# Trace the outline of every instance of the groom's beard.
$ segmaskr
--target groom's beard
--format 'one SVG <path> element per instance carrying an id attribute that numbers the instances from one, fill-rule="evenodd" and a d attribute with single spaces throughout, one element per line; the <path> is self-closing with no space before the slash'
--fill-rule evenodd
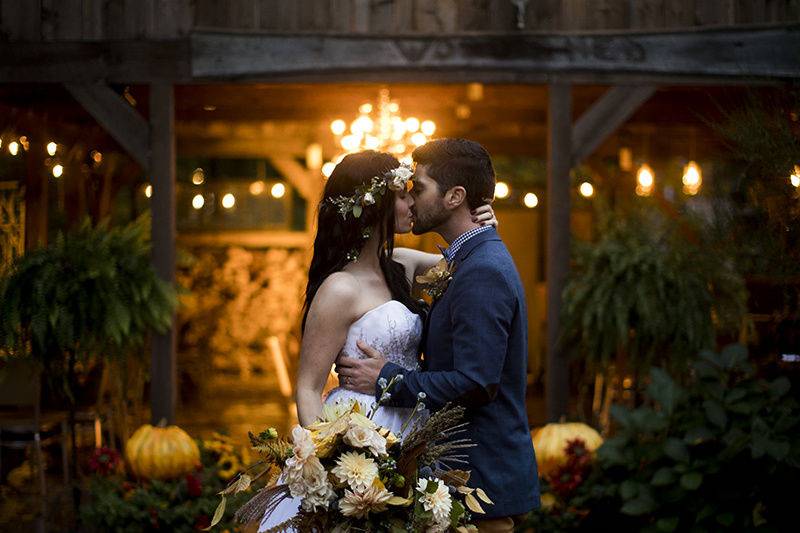
<path id="1" fill-rule="evenodd" d="M 449 219 L 451 213 L 442 207 L 438 205 L 436 209 L 429 212 L 420 212 L 419 210 L 415 210 L 415 217 L 412 232 L 415 235 L 421 235 L 435 230 Z"/>

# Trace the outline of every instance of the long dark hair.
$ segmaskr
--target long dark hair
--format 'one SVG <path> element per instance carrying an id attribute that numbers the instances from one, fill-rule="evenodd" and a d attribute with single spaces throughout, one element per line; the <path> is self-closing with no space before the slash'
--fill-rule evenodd
<path id="1" fill-rule="evenodd" d="M 399 161 L 389 154 L 373 151 L 364 151 L 346 156 L 336 166 L 326 183 L 318 209 L 317 228 L 305 297 L 302 327 L 304 331 L 310 306 L 319 288 L 328 276 L 343 269 L 350 261 L 348 255 L 353 251 L 360 252 L 367 240 L 366 231 L 378 232 L 378 256 L 380 266 L 393 299 L 398 300 L 413 312 L 422 315 L 425 307 L 410 295 L 411 288 L 402 265 L 391 259 L 394 246 L 395 220 L 395 194 L 390 190 L 375 198 L 375 203 L 364 207 L 360 217 L 356 218 L 350 212 L 344 219 L 338 209 L 330 200 L 342 196 L 348 197 L 355 194 L 356 188 L 362 186 L 368 187 L 374 177 L 381 176 L 400 165 Z"/>

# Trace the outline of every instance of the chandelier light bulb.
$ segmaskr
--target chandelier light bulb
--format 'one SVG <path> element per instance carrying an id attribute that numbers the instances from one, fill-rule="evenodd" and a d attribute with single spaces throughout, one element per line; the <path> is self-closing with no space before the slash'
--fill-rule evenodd
<path id="1" fill-rule="evenodd" d="M 530 192 L 524 195 L 523 201 L 525 206 L 532 209 L 537 206 L 539 202 L 538 197 L 535 193 Z"/>
<path id="2" fill-rule="evenodd" d="M 420 121 L 414 117 L 410 117 L 405 120 L 406 129 L 410 132 L 417 132 L 420 127 Z"/>
<path id="3" fill-rule="evenodd" d="M 694 161 L 690 161 L 684 168 L 684 172 L 682 177 L 683 189 L 684 194 L 693 195 L 698 194 L 702 181 L 702 173 L 700 168 Z"/>
<path id="4" fill-rule="evenodd" d="M 589 182 L 586 181 L 580 184 L 579 189 L 580 194 L 586 198 L 592 197 L 594 193 L 594 189 L 593 185 Z"/>
<path id="5" fill-rule="evenodd" d="M 637 172 L 637 181 L 636 194 L 640 196 L 648 196 L 653 193 L 654 183 L 654 174 L 650 166 L 644 163 Z"/>
<path id="6" fill-rule="evenodd" d="M 504 182 L 500 181 L 496 183 L 495 190 L 495 197 L 502 199 L 508 198 L 510 194 L 510 188 L 508 184 Z"/>
<path id="7" fill-rule="evenodd" d="M 200 185 L 204 183 L 205 179 L 204 169 L 198 167 L 193 171 L 192 176 L 192 183 L 195 185 Z"/>
<path id="8" fill-rule="evenodd" d="M 423 145 L 427 142 L 427 138 L 424 134 L 420 132 L 415 132 L 411 137 L 411 141 L 414 145 L 419 146 Z"/>
<path id="9" fill-rule="evenodd" d="M 372 112 L 373 108 L 371 103 L 365 103 L 360 106 L 359 107 L 359 112 L 363 114 L 368 114 Z"/>
<path id="10" fill-rule="evenodd" d="M 61 164 L 57 164 L 53 166 L 52 171 L 53 176 L 57 178 L 61 177 L 63 174 L 64 169 L 62 165 Z"/>
<path id="11" fill-rule="evenodd" d="M 52 141 L 47 144 L 46 148 L 47 152 L 50 156 L 54 156 L 56 154 L 57 148 L 57 144 Z"/>
<path id="12" fill-rule="evenodd" d="M 421 123 L 421 129 L 422 133 L 429 137 L 433 135 L 436 129 L 436 124 L 431 120 L 426 120 Z"/>
<path id="13" fill-rule="evenodd" d="M 19 148 L 19 143 L 16 141 L 13 141 L 9 142 L 8 147 L 9 152 L 12 156 L 16 156 L 18 154 Z"/>
<path id="14" fill-rule="evenodd" d="M 201 209 L 204 205 L 205 204 L 205 200 L 202 194 L 197 194 L 193 197 L 192 202 L 192 204 L 193 208 L 197 210 Z"/>
<path id="15" fill-rule="evenodd" d="M 331 130 L 333 134 L 338 136 L 343 134 L 346 129 L 346 123 L 342 119 L 337 119 L 332 121 L 330 125 Z"/>
<path id="16" fill-rule="evenodd" d="M 360 138 L 355 135 L 346 135 L 341 140 L 341 145 L 343 149 L 349 152 L 357 151 L 360 143 Z"/>

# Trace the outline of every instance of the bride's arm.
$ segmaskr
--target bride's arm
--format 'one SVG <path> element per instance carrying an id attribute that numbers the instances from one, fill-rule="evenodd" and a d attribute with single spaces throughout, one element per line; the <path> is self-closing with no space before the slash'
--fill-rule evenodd
<path id="1" fill-rule="evenodd" d="M 400 247 L 395 249 L 391 258 L 403 265 L 407 273 L 411 274 L 410 282 L 413 284 L 414 278 L 436 265 L 442 258 L 442 254 L 436 254 L 428 253 L 413 249 Z M 483 226 L 488 225 L 497 227 L 499 223 L 496 218 L 493 210 L 491 204 L 484 204 L 473 211 L 473 221 Z"/>
<path id="2" fill-rule="evenodd" d="M 340 272 L 330 275 L 320 287 L 310 307 L 303 336 L 296 387 L 296 399 L 299 422 L 304 427 L 316 421 L 322 411 L 322 392 L 334 361 L 344 345 L 349 328 L 356 318 L 354 310 L 358 294 L 358 284 L 350 274 Z"/>

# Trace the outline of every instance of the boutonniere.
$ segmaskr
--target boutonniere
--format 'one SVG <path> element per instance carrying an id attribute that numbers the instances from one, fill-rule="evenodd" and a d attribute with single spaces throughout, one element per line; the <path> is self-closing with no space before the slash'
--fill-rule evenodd
<path id="1" fill-rule="evenodd" d="M 423 292 L 427 295 L 434 301 L 440 298 L 446 290 L 453 276 L 455 270 L 454 266 L 448 264 L 443 258 L 434 266 L 429 269 L 422 275 L 416 277 L 416 281 L 423 287 Z"/>

